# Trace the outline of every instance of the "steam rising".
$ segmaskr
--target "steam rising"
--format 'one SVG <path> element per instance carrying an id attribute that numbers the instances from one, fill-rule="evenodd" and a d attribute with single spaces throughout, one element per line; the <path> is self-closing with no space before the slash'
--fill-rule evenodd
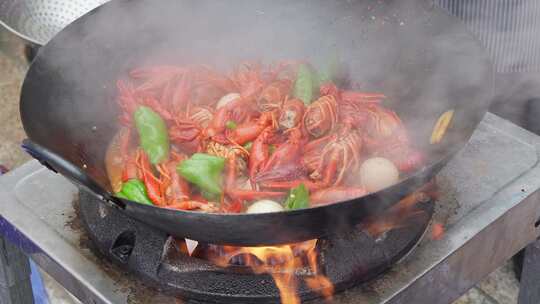
<path id="1" fill-rule="evenodd" d="M 496 97 L 491 110 L 501 116 L 528 128 L 533 128 L 537 133 L 540 129 L 536 122 L 536 116 L 531 117 L 530 109 L 524 104 L 530 99 L 540 96 L 539 78 L 540 66 L 540 39 L 538 39 L 538 33 L 540 26 L 538 19 L 540 12 L 540 2 L 534 0 L 516 1 L 500 1 L 480 0 L 476 1 L 438 0 L 440 6 L 462 19 L 481 41 L 485 47 L 498 73 L 497 78 Z"/>

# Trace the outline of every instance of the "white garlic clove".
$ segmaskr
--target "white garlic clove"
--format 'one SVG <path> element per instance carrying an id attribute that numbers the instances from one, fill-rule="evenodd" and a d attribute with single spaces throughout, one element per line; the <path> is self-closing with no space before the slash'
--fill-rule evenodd
<path id="1" fill-rule="evenodd" d="M 280 204 L 274 201 L 270 200 L 261 200 L 254 203 L 247 209 L 246 213 L 250 214 L 261 213 L 279 212 L 284 210 L 283 206 Z"/>
<path id="2" fill-rule="evenodd" d="M 394 163 L 389 160 L 385 158 L 378 157 L 368 159 L 361 165 L 360 170 L 360 177 L 362 185 L 367 191 L 371 193 L 379 191 L 392 185 L 398 182 L 399 178 L 399 172 L 397 168 Z"/>

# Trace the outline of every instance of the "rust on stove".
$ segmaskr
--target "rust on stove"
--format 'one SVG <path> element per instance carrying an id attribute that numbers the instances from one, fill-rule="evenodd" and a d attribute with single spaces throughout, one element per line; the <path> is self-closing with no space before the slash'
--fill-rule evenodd
<path id="1" fill-rule="evenodd" d="M 74 212 L 68 216 L 68 221 L 66 221 L 65 226 L 70 228 L 72 230 L 78 232 L 79 239 L 78 243 L 81 248 L 89 248 L 93 245 L 88 235 L 84 229 L 81 220 L 80 211 L 79 198 L 76 194 L 72 201 L 72 207 Z"/>

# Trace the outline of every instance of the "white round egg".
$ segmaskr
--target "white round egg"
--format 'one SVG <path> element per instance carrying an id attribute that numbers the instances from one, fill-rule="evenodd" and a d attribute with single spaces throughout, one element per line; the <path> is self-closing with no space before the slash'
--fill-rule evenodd
<path id="1" fill-rule="evenodd" d="M 389 160 L 385 158 L 379 157 L 375 157 L 365 160 L 360 168 L 360 179 L 363 187 L 369 192 L 376 192 L 392 185 L 396 183 L 399 179 L 399 172 L 397 168 L 394 163 Z"/>
<path id="2" fill-rule="evenodd" d="M 261 200 L 254 203 L 247 209 L 246 213 L 250 214 L 261 213 L 279 212 L 284 210 L 283 206 L 280 204 L 274 201 L 270 200 Z"/>
<path id="3" fill-rule="evenodd" d="M 240 98 L 240 94 L 236 93 L 230 93 L 226 95 L 222 97 L 221 97 L 216 106 L 216 109 L 218 109 L 239 98 Z"/>

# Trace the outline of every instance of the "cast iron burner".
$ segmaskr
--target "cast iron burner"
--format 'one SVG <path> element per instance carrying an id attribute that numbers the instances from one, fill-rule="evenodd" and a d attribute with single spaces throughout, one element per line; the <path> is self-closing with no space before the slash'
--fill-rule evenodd
<path id="1" fill-rule="evenodd" d="M 97 202 L 95 198 L 81 191 L 80 196 L 80 214 L 85 227 L 99 252 L 123 268 L 143 279 L 143 281 L 167 293 L 189 300 L 193 303 L 280 303 L 279 292 L 270 275 L 239 271 L 237 266 L 222 268 L 202 259 L 191 257 L 180 252 L 176 241 L 166 234 L 127 217 L 115 210 Z M 360 229 L 344 235 L 337 235 L 318 240 L 319 269 L 334 285 L 335 291 L 338 292 L 371 279 L 386 270 L 412 250 L 422 237 L 428 226 L 434 210 L 434 202 L 430 200 L 416 204 L 413 211 L 423 211 L 409 221 L 406 226 L 389 231 L 375 239 Z M 298 294 L 303 301 L 321 296 L 316 290 L 309 289 L 303 282 L 302 277 L 309 276 L 311 271 L 295 270 L 299 283 Z"/>

